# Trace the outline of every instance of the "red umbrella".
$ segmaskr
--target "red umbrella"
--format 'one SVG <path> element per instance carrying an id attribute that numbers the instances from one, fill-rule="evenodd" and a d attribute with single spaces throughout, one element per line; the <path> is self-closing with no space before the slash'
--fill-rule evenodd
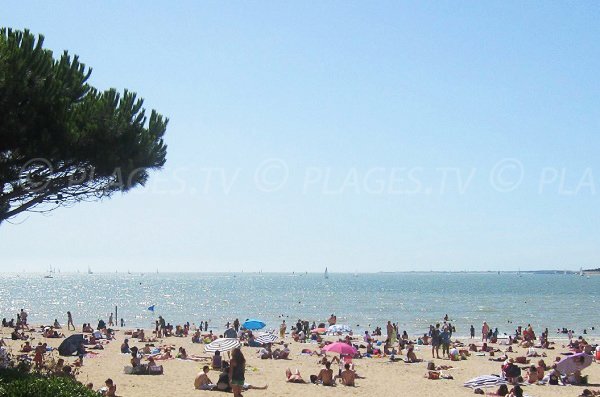
<path id="1" fill-rule="evenodd" d="M 323 351 L 339 353 L 341 355 L 354 355 L 358 352 L 357 351 L 354 347 L 346 343 L 340 342 L 334 342 L 334 343 L 327 345 L 322 349 Z"/>
<path id="2" fill-rule="evenodd" d="M 327 329 L 325 328 L 316 328 L 311 331 L 312 333 L 316 333 L 323 334 L 327 332 Z"/>

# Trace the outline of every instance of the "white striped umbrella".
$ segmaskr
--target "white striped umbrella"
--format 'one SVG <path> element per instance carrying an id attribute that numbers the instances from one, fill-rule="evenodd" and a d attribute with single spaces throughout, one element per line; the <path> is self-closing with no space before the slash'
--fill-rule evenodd
<path id="1" fill-rule="evenodd" d="M 238 339 L 234 338 L 219 338 L 210 343 L 204 346 L 205 352 L 213 352 L 217 351 L 224 352 L 232 350 L 238 347 L 241 345 Z"/>
<path id="2" fill-rule="evenodd" d="M 337 325 L 332 325 L 328 328 L 327 332 L 330 334 L 341 333 L 347 333 L 351 332 L 351 328 L 347 325 L 339 324 L 335 324 Z"/>
<path id="3" fill-rule="evenodd" d="M 255 337 L 255 341 L 258 343 L 263 344 L 273 343 L 279 339 L 279 337 L 271 333 L 264 333 L 260 334 Z"/>
<path id="4" fill-rule="evenodd" d="M 474 389 L 477 388 L 482 388 L 493 387 L 498 386 L 504 384 L 508 384 L 507 380 L 499 376 L 495 375 L 484 375 L 472 379 L 464 383 L 464 387 L 469 387 Z"/>

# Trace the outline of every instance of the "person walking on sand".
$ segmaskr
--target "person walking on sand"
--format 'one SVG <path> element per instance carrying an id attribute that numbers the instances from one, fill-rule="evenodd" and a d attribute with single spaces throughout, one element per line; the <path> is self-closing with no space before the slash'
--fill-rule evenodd
<path id="1" fill-rule="evenodd" d="M 439 349 L 441 341 L 440 334 L 440 327 L 439 323 L 430 331 L 431 335 L 432 357 L 435 358 L 436 354 L 438 359 L 440 358 L 439 353 Z"/>
<path id="2" fill-rule="evenodd" d="M 72 326 L 74 331 L 75 329 L 75 327 L 73 321 L 72 315 L 70 311 L 68 311 L 67 314 L 68 319 L 67 323 L 67 327 L 69 331 L 71 326 Z"/>
<path id="3" fill-rule="evenodd" d="M 232 389 L 234 397 L 242 397 L 242 391 L 245 381 L 245 367 L 246 361 L 242 353 L 240 348 L 235 348 L 232 352 L 232 357 L 230 362 L 229 375 L 229 379 Z"/>
<path id="4" fill-rule="evenodd" d="M 110 313 L 108 324 L 108 326 L 114 326 L 113 317 L 113 313 Z"/>
<path id="5" fill-rule="evenodd" d="M 474 339 L 475 337 L 475 329 L 473 325 L 471 325 L 470 328 L 470 335 L 471 339 Z"/>

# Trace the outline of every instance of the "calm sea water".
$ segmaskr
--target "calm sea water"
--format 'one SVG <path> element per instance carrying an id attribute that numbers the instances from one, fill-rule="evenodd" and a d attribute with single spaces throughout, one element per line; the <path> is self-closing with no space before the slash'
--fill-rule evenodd
<path id="1" fill-rule="evenodd" d="M 357 274 L 331 274 L 327 280 L 322 274 L 201 274 L 69 274 L 61 273 L 48 280 L 42 274 L 0 274 L 0 317 L 14 318 L 19 308 L 26 308 L 31 323 L 47 323 L 57 318 L 62 323 L 66 322 L 66 311 L 72 311 L 76 323 L 91 322 L 104 318 L 118 306 L 118 312 L 129 327 L 149 327 L 159 314 L 173 324 L 188 322 L 209 321 L 210 327 L 220 332 L 227 320 L 253 318 L 265 320 L 268 329 L 277 329 L 282 317 L 292 324 L 299 318 L 323 323 L 331 313 L 336 313 L 339 323 L 348 324 L 357 331 L 385 325 L 388 319 L 399 323 L 400 330 L 406 330 L 412 335 L 425 332 L 429 324 L 440 321 L 447 312 L 456 328 L 458 335 L 467 335 L 471 323 L 478 331 L 484 321 L 504 332 L 512 332 L 518 324 L 526 325 L 530 322 L 537 330 L 547 326 L 553 335 L 558 327 L 569 327 L 580 333 L 587 327 L 589 334 L 599 335 L 600 321 L 597 310 L 600 299 L 600 277 L 593 276 L 589 278 L 572 275 L 433 273 Z M 154 314 L 146 309 L 155 304 Z"/>

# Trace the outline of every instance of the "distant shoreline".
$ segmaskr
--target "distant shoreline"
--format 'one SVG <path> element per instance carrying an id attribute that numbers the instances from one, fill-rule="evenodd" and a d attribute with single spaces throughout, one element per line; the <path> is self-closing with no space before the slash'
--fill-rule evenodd
<path id="1" fill-rule="evenodd" d="M 540 274 L 563 275 L 579 275 L 580 271 L 570 270 L 432 270 L 428 271 L 424 270 L 394 271 L 356 272 L 351 271 L 343 272 L 338 272 L 331 270 L 328 274 L 355 275 L 361 275 L 366 274 L 370 275 L 381 274 Z M 137 275 L 144 275 L 157 274 L 161 275 L 168 274 L 217 274 L 230 275 L 246 274 L 257 275 L 264 274 L 275 275 L 279 274 L 286 275 L 322 275 L 322 272 L 292 272 L 270 271 L 239 271 L 217 272 L 197 272 L 181 271 L 157 272 L 153 271 L 143 272 L 139 271 L 127 272 L 99 271 L 89 275 L 87 272 L 67 271 L 53 273 L 54 277 L 61 274 L 71 275 L 78 274 L 85 276 L 91 276 L 99 274 L 103 275 L 108 274 Z M 23 274 L 36 275 L 44 275 L 49 273 L 42 271 L 0 271 L 0 275 L 19 275 Z M 582 270 L 583 275 L 600 275 L 600 270 Z"/>

